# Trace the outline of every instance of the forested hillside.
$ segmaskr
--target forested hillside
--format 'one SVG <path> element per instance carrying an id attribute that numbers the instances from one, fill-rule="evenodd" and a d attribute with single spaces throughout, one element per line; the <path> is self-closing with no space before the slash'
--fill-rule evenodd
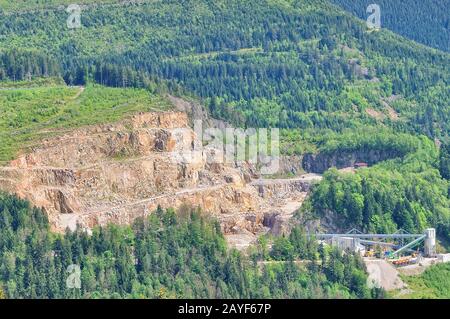
<path id="1" fill-rule="evenodd" d="M 382 27 L 387 28 L 406 37 L 428 46 L 449 52 L 450 50 L 450 16 L 449 14 L 450 0 L 429 0 L 425 1 L 417 0 L 379 0 L 374 2 L 373 0 L 331 0 L 335 3 L 364 20 L 371 14 L 366 12 L 367 8 L 370 4 L 375 3 L 380 6 L 381 13 Z"/>
<path id="2" fill-rule="evenodd" d="M 271 251 L 264 245 L 259 245 L 250 258 L 234 250 L 228 251 L 218 223 L 202 216 L 198 211 L 186 209 L 179 212 L 158 210 L 147 219 L 139 219 L 131 226 L 124 227 L 112 225 L 106 228 L 96 228 L 91 236 L 82 231 L 68 232 L 64 235 L 57 235 L 50 232 L 45 214 L 27 203 L 12 196 L 0 195 L 0 298 L 3 294 L 8 298 L 208 298 L 361 298 L 383 297 L 383 292 L 377 289 L 369 290 L 366 286 L 367 276 L 360 256 L 349 254 L 342 255 L 339 251 L 320 248 L 312 241 L 308 241 L 299 229 L 294 231 L 290 237 L 278 239 Z M 81 266 L 81 289 L 71 289 L 66 284 L 70 274 L 66 270 L 73 264 Z M 312 260 L 307 265 L 299 265 L 293 262 L 298 258 Z M 259 262 L 270 260 L 264 265 Z M 274 259 L 283 263 L 269 261 Z"/>
<path id="3" fill-rule="evenodd" d="M 393 232 L 401 228 L 413 232 L 421 232 L 427 227 L 437 227 L 439 239 L 448 245 L 450 238 L 450 54 L 421 45 L 385 29 L 372 33 L 363 22 L 327 0 L 188 0 L 142 1 L 138 5 L 109 0 L 95 5 L 92 0 L 78 1 L 87 5 L 81 13 L 81 29 L 68 29 L 65 1 L 0 1 L 0 162 L 10 160 L 23 148 L 50 134 L 57 134 L 61 129 L 114 120 L 137 111 L 168 108 L 161 92 L 200 100 L 214 117 L 245 127 L 281 127 L 283 154 L 329 158 L 351 153 L 363 157 L 375 152 L 369 167 L 346 175 L 333 169 L 325 173 L 323 182 L 315 186 L 301 213 L 316 218 L 333 215 L 337 226 L 345 231 L 353 227 L 362 231 Z M 0 205 L 0 293 L 10 297 L 278 297 L 371 297 L 379 294 L 364 287 L 365 277 L 359 258 L 321 250 L 306 242 L 300 229 L 288 238 L 280 237 L 269 252 L 262 244 L 249 259 L 236 252 L 228 253 L 216 224 L 190 212 L 185 217 L 176 217 L 172 211 L 158 213 L 129 227 L 97 228 L 91 237 L 79 232 L 58 236 L 49 232 L 47 221 L 41 212 L 10 196 L 2 195 Z M 397 1 L 381 1 L 383 22 L 388 26 L 399 20 L 395 32 L 443 50 L 448 43 L 448 1 L 412 1 L 419 9 L 417 18 L 411 18 L 411 6 L 399 6 Z M 62 287 L 65 269 L 71 262 L 83 265 L 84 288 L 76 295 Z M 292 263 L 268 263 L 260 273 L 257 261 L 298 259 L 313 260 L 306 268 Z M 364 2 L 335 1 L 361 17 L 366 17 Z M 426 22 L 434 15 L 436 24 Z"/>
<path id="4" fill-rule="evenodd" d="M 369 33 L 364 23 L 350 17 L 324 1 L 194 1 L 167 1 L 139 5 L 119 6 L 96 6 L 82 12 L 82 29 L 69 30 L 66 25 L 67 14 L 64 10 L 37 11 L 32 13 L 11 11 L 0 19 L 1 44 L 5 55 L 10 55 L 9 50 L 31 47 L 54 58 L 62 64 L 62 75 L 69 84 L 82 85 L 90 76 L 100 83 L 115 86 L 143 86 L 145 76 L 172 80 L 187 91 L 205 99 L 214 115 L 240 124 L 272 126 L 307 129 L 311 127 L 338 130 L 350 126 L 375 124 L 376 120 L 365 111 L 370 107 L 387 115 L 385 101 L 392 96 L 401 97 L 388 105 L 399 113 L 402 121 L 394 123 L 388 115 L 381 121 L 400 128 L 418 131 L 431 136 L 447 136 L 449 119 L 448 104 L 449 56 L 419 46 L 386 32 Z M 40 75 L 43 67 L 38 60 L 29 58 L 40 67 L 18 65 L 8 72 L 18 80 L 34 74 Z"/>
<path id="5" fill-rule="evenodd" d="M 423 135 L 448 143 L 450 127 L 450 55 L 426 48 L 388 32 L 368 32 L 365 24 L 324 1 L 167 1 L 134 5 L 109 6 L 104 5 L 92 6 L 82 12 L 82 29 L 69 30 L 66 25 L 67 13 L 51 4 L 46 11 L 27 11 L 30 7 L 8 6 L 6 16 L 0 16 L 0 28 L 2 51 L 1 77 L 10 81 L 27 80 L 35 77 L 61 75 L 69 85 L 81 85 L 94 81 L 105 85 L 118 87 L 133 86 L 153 89 L 162 83 L 173 93 L 194 95 L 204 100 L 213 116 L 227 120 L 237 125 L 282 127 L 285 153 L 363 151 L 375 148 L 381 152 L 393 153 L 396 157 L 415 156 L 413 161 L 395 161 L 364 173 L 366 180 L 378 180 L 400 171 L 403 178 L 420 179 L 433 190 L 425 195 L 409 195 L 410 179 L 396 186 L 398 199 L 376 199 L 378 207 L 365 203 L 366 217 L 361 221 L 358 210 L 339 206 L 338 198 L 325 206 L 318 188 L 313 209 L 318 215 L 326 206 L 330 211 L 357 214 L 346 223 L 363 227 L 362 221 L 378 219 L 385 229 L 405 227 L 417 230 L 437 222 L 444 227 L 443 232 L 448 234 L 449 203 L 448 184 L 439 174 L 446 178 L 447 153 L 444 146 L 439 159 L 438 151 L 431 141 L 421 138 L 416 139 L 426 149 L 427 157 L 420 157 L 413 141 L 398 146 L 398 134 Z M 36 124 L 56 110 L 52 106 L 39 110 L 40 115 L 31 117 L 23 113 L 10 117 L 3 130 L 14 129 L 20 122 L 32 120 Z M 367 191 L 357 187 L 350 192 L 358 199 L 356 205 L 371 200 L 363 195 Z M 5 93 L 8 110 L 18 111 L 9 95 L 14 94 L 14 100 L 20 102 L 15 93 Z M 402 219 L 388 216 L 403 215 L 403 210 L 423 217 Z M 346 187 L 352 188 L 350 180 L 344 179 Z M 65 116 L 78 112 L 69 108 Z M 385 194 L 393 194 L 388 186 Z"/>
<path id="6" fill-rule="evenodd" d="M 419 145 L 418 149 L 401 159 L 395 159 L 387 161 L 370 168 L 361 170 L 354 174 L 341 174 L 335 170 L 328 171 L 325 175 L 324 181 L 317 186 L 308 202 L 303 208 L 304 212 L 313 211 L 318 218 L 335 213 L 334 219 L 337 226 L 344 230 L 354 228 L 370 233 L 392 233 L 399 229 L 403 229 L 411 233 L 421 233 L 429 225 L 434 225 L 442 239 L 450 240 L 449 215 L 449 182 L 441 178 L 439 170 L 435 165 L 438 160 L 439 155 L 433 143 L 422 137 L 416 139 L 413 145 Z"/>
<path id="7" fill-rule="evenodd" d="M 0 41 L 2 48 L 0 76 L 11 81 L 24 80 L 41 76 L 61 75 L 70 85 L 84 85 L 88 80 L 115 87 L 133 86 L 148 87 L 165 79 L 168 89 L 179 94 L 190 94 L 203 99 L 213 116 L 227 120 L 237 125 L 285 127 L 284 134 L 288 153 L 291 146 L 297 152 L 317 149 L 324 140 L 333 139 L 334 134 L 341 135 L 342 144 L 355 144 L 361 149 L 367 142 L 353 142 L 360 132 L 372 126 L 374 131 L 382 127 L 391 128 L 382 133 L 388 137 L 394 133 L 421 134 L 447 141 L 450 128 L 450 55 L 426 48 L 388 32 L 368 32 L 365 24 L 324 1 L 221 1 L 194 0 L 190 1 L 169 1 L 120 6 L 102 5 L 87 7 L 82 13 L 82 28 L 70 30 L 66 26 L 67 12 L 51 4 L 46 11 L 27 11 L 32 2 L 19 6 L 5 7 L 7 14 L 0 16 Z M 431 166 L 439 169 L 438 164 L 429 162 Z M 448 199 L 444 206 L 448 216 Z"/>

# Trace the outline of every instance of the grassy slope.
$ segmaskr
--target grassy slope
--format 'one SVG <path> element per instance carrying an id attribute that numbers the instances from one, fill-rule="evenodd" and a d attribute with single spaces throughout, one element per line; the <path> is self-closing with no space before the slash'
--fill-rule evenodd
<path id="1" fill-rule="evenodd" d="M 48 79 L 44 86 L 35 87 L 36 83 L 20 83 L 18 88 L 11 87 L 11 83 L 0 84 L 0 163 L 13 159 L 21 147 L 27 146 L 41 139 L 64 129 L 94 124 L 112 122 L 132 113 L 140 111 L 165 110 L 170 108 L 170 103 L 160 96 L 152 95 L 148 91 L 140 89 L 130 89 L 108 88 L 97 85 L 88 85 L 85 89 L 80 87 L 70 87 L 62 85 L 55 81 L 50 86 Z"/>
<path id="2" fill-rule="evenodd" d="M 450 299 L 450 262 L 445 264 L 439 264 L 431 267 L 419 276 L 403 276 L 403 280 L 407 283 L 412 292 L 409 294 L 402 296 L 402 298 L 425 299 L 434 299 L 439 298 L 446 299 Z"/>

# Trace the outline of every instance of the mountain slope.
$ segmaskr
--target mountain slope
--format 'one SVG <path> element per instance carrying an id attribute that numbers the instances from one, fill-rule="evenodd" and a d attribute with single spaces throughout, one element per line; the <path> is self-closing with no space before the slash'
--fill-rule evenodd
<path id="1" fill-rule="evenodd" d="M 22 12 L 18 6 L 0 19 L 0 42 L 3 53 L 0 75 L 2 79 L 17 80 L 44 75 L 61 75 L 69 85 L 82 85 L 93 81 L 110 86 L 136 86 L 154 91 L 156 87 L 173 93 L 193 95 L 202 99 L 214 116 L 242 126 L 282 127 L 284 151 L 298 154 L 315 153 L 324 156 L 338 156 L 342 150 L 367 158 L 374 145 L 380 153 L 396 155 L 386 157 L 391 160 L 347 179 L 337 174 L 325 179 L 310 207 L 318 216 L 331 209 L 343 222 L 342 227 L 354 225 L 370 229 L 393 230 L 402 227 L 419 231 L 428 225 L 439 225 L 440 233 L 448 236 L 450 209 L 448 194 L 448 184 L 439 171 L 439 151 L 434 142 L 448 142 L 450 127 L 450 55 L 413 42 L 384 29 L 379 32 L 370 32 L 364 23 L 327 1 L 289 1 L 285 0 L 249 1 L 228 1 L 193 0 L 152 2 L 136 5 L 110 6 L 93 6 L 81 13 L 82 29 L 69 30 L 66 24 L 67 12 L 54 8 L 46 11 Z M 380 175 L 387 180 L 381 189 L 377 184 Z M 409 177 L 405 182 L 395 183 L 398 175 Z M 339 187 L 343 190 L 332 197 L 333 187 Z M 410 135 L 419 147 L 410 147 Z M 402 195 L 388 197 L 393 191 Z M 13 130 L 15 126 L 9 125 L 4 130 Z M 36 55 L 46 59 L 33 59 Z"/>
<path id="2" fill-rule="evenodd" d="M 336 250 L 327 251 L 321 254 L 330 261 L 319 268 L 316 264 L 308 266 L 292 262 L 294 258 L 313 258 L 319 263 L 318 247 L 297 230 L 296 236 L 285 238 L 283 244 L 288 243 L 290 249 L 280 249 L 279 243 L 273 250 L 262 247 L 253 253 L 251 258 L 234 250 L 228 250 L 223 236 L 217 223 L 201 215 L 198 211 L 185 209 L 176 215 L 175 211 L 158 209 L 150 218 L 138 220 L 131 226 L 111 226 L 95 229 L 91 237 L 82 231 L 68 232 L 63 236 L 56 236 L 49 232 L 49 224 L 43 212 L 14 197 L 0 194 L 0 296 L 9 298 L 42 299 L 90 299 L 199 298 L 237 298 L 250 299 L 273 298 L 364 298 L 377 297 L 379 290 L 366 288 L 367 277 L 360 257 L 353 254 L 342 255 Z M 256 265 L 255 261 L 266 261 L 271 256 L 288 262 Z M 67 274 L 77 274 L 74 265 L 78 265 L 80 289 L 73 289 L 78 283 Z"/>
<path id="3" fill-rule="evenodd" d="M 448 107 L 449 56 L 420 46 L 387 32 L 369 33 L 363 23 L 352 18 L 324 1 L 217 1 L 198 0 L 194 1 L 169 1 L 122 7 L 98 6 L 82 12 L 82 29 L 69 30 L 66 25 L 67 13 L 61 10 L 27 13 L 14 13 L 0 18 L 3 50 L 31 47 L 53 57 L 62 67 L 61 74 L 69 84 L 83 85 L 89 72 L 97 82 L 113 86 L 143 85 L 142 75 L 173 81 L 189 92 L 206 99 L 213 114 L 233 122 L 255 126 L 274 125 L 307 129 L 313 126 L 338 130 L 356 125 L 371 125 L 376 121 L 365 110 L 370 109 L 386 112 L 382 99 L 400 95 L 404 98 L 390 105 L 406 122 L 386 124 L 396 127 L 400 126 L 437 137 L 447 137 L 449 120 Z M 33 73 L 33 67 L 21 63 L 13 74 L 17 80 Z"/>
<path id="4" fill-rule="evenodd" d="M 426 1 L 414 0 L 380 0 L 376 2 L 380 7 L 382 23 L 382 28 L 387 28 L 401 35 L 434 48 L 449 52 L 450 50 L 450 17 L 448 13 L 450 2 L 449 0 L 430 0 Z M 368 6 L 375 2 L 371 0 L 333 0 L 331 1 L 364 20 L 371 14 L 366 12 Z"/>
<path id="5" fill-rule="evenodd" d="M 231 217 L 222 206 L 230 199 L 242 213 L 236 226 L 262 226 L 274 216 L 250 213 L 249 202 L 267 195 L 263 185 L 249 183 L 246 174 L 225 174 L 240 167 L 228 169 L 214 164 L 203 171 L 189 169 L 182 163 L 166 164 L 169 158 L 165 151 L 174 145 L 164 127 L 140 121 L 136 131 L 129 122 L 120 122 L 141 111 L 162 111 L 171 107 L 166 93 L 202 101 L 213 116 L 242 127 L 280 127 L 282 131 L 282 150 L 293 171 L 310 170 L 324 172 L 323 181 L 299 194 L 302 204 L 308 190 L 310 196 L 289 224 L 312 222 L 312 231 L 334 229 L 393 233 L 401 229 L 415 234 L 434 226 L 444 247 L 450 240 L 450 182 L 448 178 L 450 118 L 450 55 L 404 38 L 386 29 L 372 33 L 363 22 L 326 0 L 175 0 L 130 2 L 86 0 L 81 16 L 82 28 L 68 29 L 67 0 L 0 2 L 0 100 L 0 161 L 4 189 L 40 200 L 49 198 L 55 209 L 50 217 L 13 196 L 0 194 L 0 295 L 15 298 L 109 297 L 148 298 L 182 297 L 309 298 L 375 298 L 381 291 L 366 289 L 366 275 L 359 257 L 318 246 L 296 227 L 289 235 L 275 238 L 270 250 L 265 236 L 250 251 L 250 257 L 227 249 L 219 225 L 178 204 L 178 195 L 188 203 L 203 204 L 206 212 Z M 92 237 L 79 230 L 62 235 L 49 232 L 54 217 L 73 221 L 74 209 L 83 205 L 94 221 L 87 226 L 108 223 L 131 224 L 131 217 L 150 216 L 131 225 L 93 228 Z M 82 266 L 83 290 L 65 290 L 66 267 L 74 263 Z M 269 195 L 289 196 L 294 192 L 288 183 L 277 189 L 275 180 L 266 182 Z M 155 198 L 166 206 L 181 206 L 179 212 L 144 205 L 156 204 Z M 215 193 L 225 182 L 234 185 L 224 198 Z M 111 208 L 130 208 L 124 216 L 109 214 Z M 280 214 L 279 199 L 275 198 L 269 209 Z M 367 162 L 369 168 L 354 169 L 355 162 Z M 198 189 L 209 194 L 208 198 L 194 196 Z M 148 161 L 136 155 L 153 155 L 156 161 Z M 311 261 L 305 268 L 292 260 Z M 242 188 L 251 187 L 252 199 Z M 160 113 L 142 117 L 162 118 Z"/>

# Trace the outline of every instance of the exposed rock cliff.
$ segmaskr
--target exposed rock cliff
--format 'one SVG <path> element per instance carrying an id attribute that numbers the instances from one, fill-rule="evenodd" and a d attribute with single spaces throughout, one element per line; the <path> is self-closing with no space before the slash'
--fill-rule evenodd
<path id="1" fill-rule="evenodd" d="M 108 223 L 129 224 L 137 217 L 151 214 L 158 206 L 178 208 L 184 205 L 199 206 L 204 211 L 218 217 L 225 232 L 236 246 L 244 246 L 258 234 L 268 230 L 267 214 L 272 214 L 275 221 L 286 218 L 301 206 L 311 183 L 320 177 L 311 176 L 290 180 L 253 180 L 257 176 L 251 166 L 244 162 L 231 165 L 211 163 L 207 157 L 215 150 L 207 149 L 202 152 L 195 151 L 201 143 L 190 126 L 186 112 L 166 112 L 162 113 L 142 113 L 117 123 L 78 129 L 64 135 L 43 141 L 39 146 L 10 163 L 8 167 L 0 167 L 0 189 L 16 194 L 31 201 L 35 206 L 42 207 L 47 213 L 53 229 L 61 232 L 67 227 L 74 229 L 77 224 L 87 229 Z M 193 155 L 186 161 L 185 154 Z M 277 232 L 282 232 L 280 225 Z"/>

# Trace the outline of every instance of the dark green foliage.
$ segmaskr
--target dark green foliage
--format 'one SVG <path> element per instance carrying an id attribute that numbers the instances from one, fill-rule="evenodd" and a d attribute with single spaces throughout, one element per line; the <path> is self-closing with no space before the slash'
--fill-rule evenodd
<path id="1" fill-rule="evenodd" d="M 450 5 L 450 0 L 429 0 L 425 1 L 419 0 L 379 0 L 375 2 L 372 0 L 332 0 L 332 1 L 364 20 L 370 15 L 365 11 L 369 5 L 376 2 L 380 7 L 381 11 L 382 27 L 387 28 L 406 37 L 429 46 L 437 48 L 446 51 L 450 51 L 450 18 L 448 12 Z"/>
<path id="2" fill-rule="evenodd" d="M 38 51 L 31 51 L 19 50 L 13 49 L 15 50 L 0 51 L 0 81 L 8 80 L 15 81 L 30 80 L 36 77 L 47 77 L 60 75 L 61 73 L 59 65 L 55 60 L 48 57 L 49 56 Z"/>
<path id="3" fill-rule="evenodd" d="M 294 258 L 294 247 L 291 243 L 289 239 L 283 236 L 275 239 L 272 247 L 271 256 L 274 260 L 293 260 Z"/>
<path id="4" fill-rule="evenodd" d="M 440 169 L 441 174 L 443 178 L 450 179 L 450 144 L 445 144 L 441 145 L 439 161 Z"/>
<path id="5" fill-rule="evenodd" d="M 391 160 L 353 175 L 342 175 L 334 171 L 327 173 L 323 182 L 313 189 L 311 200 L 305 206 L 318 216 L 335 213 L 338 225 L 344 229 L 355 227 L 368 231 L 391 232 L 400 227 L 415 233 L 428 226 L 436 226 L 440 236 L 449 236 L 449 183 L 440 177 L 448 178 L 448 138 L 450 131 L 450 55 L 429 49 L 385 31 L 369 33 L 364 23 L 330 5 L 328 1 L 174 0 L 126 6 L 99 6 L 83 11 L 81 30 L 66 29 L 67 13 L 54 7 L 62 1 L 48 2 L 49 10 L 32 12 L 21 10 L 43 5 L 34 1 L 7 4 L 8 14 L 0 14 L 0 80 L 17 81 L 42 76 L 61 76 L 70 85 L 81 85 L 94 81 L 108 86 L 149 88 L 152 93 L 192 94 L 203 99 L 213 116 L 243 126 L 284 128 L 284 151 L 295 153 L 313 152 L 338 157 L 357 154 L 361 160 L 374 164 L 380 160 Z M 370 294 L 363 289 L 364 276 L 357 259 L 318 247 L 297 229 L 288 237 L 277 238 L 270 252 L 262 239 L 259 253 L 250 259 L 236 252 L 228 253 L 218 227 L 194 213 L 182 219 L 160 209 L 150 219 L 138 221 L 133 227 L 111 227 L 95 230 L 92 236 L 77 232 L 59 236 L 50 233 L 42 214 L 11 197 L 4 197 L 0 212 L 0 281 L 8 297 L 278 297 L 366 297 Z M 1 133 L 6 137 L 0 158 L 9 159 L 22 141 L 11 130 L 42 122 L 49 126 L 90 123 L 94 118 L 91 106 L 97 107 L 105 122 L 117 118 L 121 113 L 107 103 L 99 107 L 96 99 L 101 92 L 114 92 L 87 85 L 86 94 L 92 92 L 92 103 L 67 102 L 65 108 L 47 100 L 50 92 L 39 88 L 37 99 L 23 82 L 24 92 L 6 91 L 0 107 L 1 114 L 10 114 Z M 408 30 L 402 23 L 398 32 L 413 32 L 412 38 L 437 46 L 448 45 L 448 20 L 442 30 L 425 39 L 419 31 L 427 19 L 415 19 Z M 381 1 L 383 20 L 388 26 L 398 15 L 406 22 L 411 17 L 408 4 L 399 7 L 398 1 Z M 66 267 L 72 262 L 82 265 L 83 289 L 79 291 L 65 290 Z M 438 8 L 447 1 L 415 2 L 415 7 L 426 8 L 417 12 L 426 17 L 438 10 L 438 25 L 447 11 Z M 432 142 L 419 134 L 445 141 L 439 157 Z M 142 110 L 140 99 L 136 105 L 127 101 L 123 112 Z M 268 258 L 289 263 L 268 263 L 259 274 L 258 262 Z M 297 258 L 310 260 L 306 270 L 294 264 Z M 382 296 L 382 292 L 372 290 L 372 296 Z M 76 90 L 65 88 L 73 97 Z M 341 4 L 349 6 L 354 4 L 343 0 Z M 372 156 L 374 151 L 387 156 Z M 34 136 L 34 125 L 28 133 Z"/>
<path id="6" fill-rule="evenodd" d="M 172 210 L 159 209 L 147 219 L 138 219 L 131 227 L 113 226 L 94 229 L 91 236 L 79 230 L 75 232 L 67 231 L 65 235 L 57 235 L 50 232 L 47 219 L 41 211 L 30 207 L 28 203 L 13 196 L 0 195 L 0 287 L 8 298 L 323 298 L 327 297 L 366 298 L 375 295 L 364 286 L 367 278 L 359 257 L 334 251 L 327 257 L 321 257 L 327 261 L 322 267 L 318 266 L 318 248 L 299 230 L 295 230 L 289 238 L 276 239 L 276 244 L 270 254 L 282 263 L 268 262 L 264 265 L 252 262 L 250 258 L 234 250 L 229 251 L 217 222 L 206 219 L 195 210 L 186 210 L 179 216 Z M 67 268 L 71 263 L 81 267 L 81 289 L 68 289 L 65 284 L 68 277 Z M 291 261 L 298 258 L 309 258 L 312 264 L 306 268 Z M 255 261 L 265 261 L 259 256 Z"/>
<path id="7" fill-rule="evenodd" d="M 310 201 L 311 206 L 307 205 L 305 207 L 322 217 L 328 214 L 335 214 L 337 225 L 343 230 L 355 227 L 363 231 L 379 233 L 390 233 L 400 229 L 415 233 L 421 233 L 427 226 L 436 227 L 443 238 L 447 237 L 450 232 L 450 202 L 448 196 L 449 183 L 441 178 L 438 170 L 434 166 L 439 156 L 433 142 L 423 139 L 415 142 L 422 146 L 415 152 L 402 159 L 392 160 L 367 169 L 360 170 L 355 174 L 342 174 L 333 169 L 326 173 L 322 182 L 314 188 Z"/>
<path id="8" fill-rule="evenodd" d="M 285 128 L 325 128 L 340 132 L 344 128 L 364 127 L 378 123 L 364 112 L 369 107 L 384 111 L 379 99 L 390 97 L 393 93 L 404 97 L 392 107 L 406 119 L 400 122 L 382 121 L 398 130 L 419 132 L 439 137 L 448 135 L 450 119 L 448 104 L 449 56 L 417 45 L 387 32 L 370 33 L 364 24 L 325 1 L 308 1 L 191 0 L 187 1 L 168 1 L 130 6 L 97 6 L 82 12 L 83 28 L 69 32 L 66 27 L 67 14 L 62 10 L 20 12 L 20 6 L 12 6 L 15 10 L 0 18 L 0 43 L 5 49 L 34 47 L 55 58 L 62 67 L 61 73 L 68 84 L 84 84 L 89 77 L 102 84 L 113 86 L 147 86 L 150 80 L 167 80 L 168 90 L 192 93 L 204 99 L 213 115 L 237 124 L 252 126 L 275 126 Z M 23 8 L 37 4 L 26 3 Z"/>

